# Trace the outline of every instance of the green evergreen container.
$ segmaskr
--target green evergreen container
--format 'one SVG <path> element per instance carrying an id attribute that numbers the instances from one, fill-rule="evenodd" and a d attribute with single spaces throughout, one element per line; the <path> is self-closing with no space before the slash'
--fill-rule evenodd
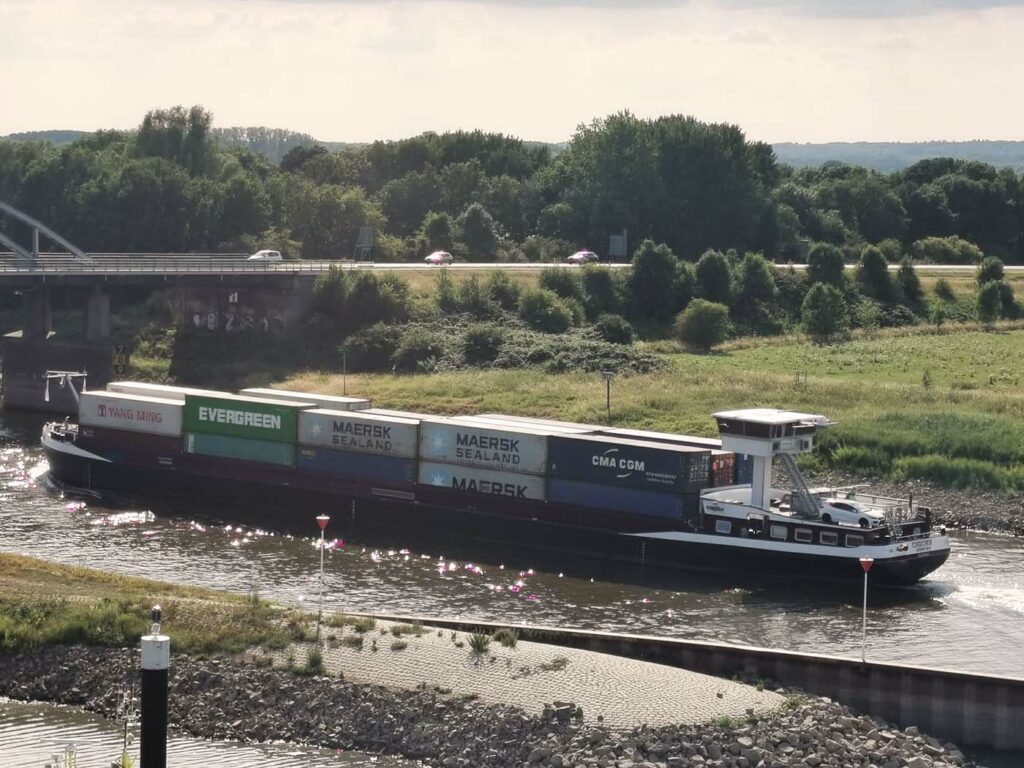
<path id="1" fill-rule="evenodd" d="M 246 461 L 288 466 L 293 466 L 295 462 L 295 448 L 292 444 L 270 441 L 255 440 L 219 435 L 212 435 L 200 433 L 187 433 L 185 437 L 185 449 L 186 453 Z"/>
<path id="2" fill-rule="evenodd" d="M 253 440 L 295 444 L 297 436 L 297 417 L 299 411 L 315 407 L 313 403 L 279 401 L 229 395 L 215 396 L 196 394 L 186 394 L 183 416 L 183 430 L 187 433 L 218 435 Z"/>

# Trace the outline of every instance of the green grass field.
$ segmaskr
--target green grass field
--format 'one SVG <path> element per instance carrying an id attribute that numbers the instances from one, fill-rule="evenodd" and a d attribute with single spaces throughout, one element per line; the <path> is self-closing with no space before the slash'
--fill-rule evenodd
<path id="1" fill-rule="evenodd" d="M 665 352 L 668 366 L 657 373 L 619 377 L 612 384 L 612 419 L 616 425 L 707 435 L 715 433 L 712 411 L 755 406 L 789 408 L 826 414 L 839 423 L 822 442 L 821 458 L 844 468 L 863 473 L 922 477 L 943 485 L 996 488 L 1012 491 L 1024 488 L 1024 396 L 1024 329 L 1008 325 L 996 331 L 905 329 L 824 347 L 798 339 L 746 340 L 710 356 Z M 575 374 L 545 375 L 524 371 L 467 371 L 428 376 L 348 375 L 347 393 L 371 397 L 378 406 L 447 414 L 493 411 L 594 423 L 606 422 L 604 381 L 600 375 Z M 289 389 L 341 393 L 342 376 L 306 372 L 275 385 Z"/>

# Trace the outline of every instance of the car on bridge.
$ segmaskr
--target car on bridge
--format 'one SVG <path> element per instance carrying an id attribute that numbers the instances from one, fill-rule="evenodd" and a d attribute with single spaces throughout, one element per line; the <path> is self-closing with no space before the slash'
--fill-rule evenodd
<path id="1" fill-rule="evenodd" d="M 281 252 L 274 250 L 261 250 L 256 253 L 248 257 L 247 261 L 256 261 L 279 262 L 283 260 Z"/>
<path id="2" fill-rule="evenodd" d="M 438 265 L 442 265 L 451 264 L 453 260 L 453 257 L 451 253 L 444 251 L 435 251 L 427 256 L 424 260 L 427 264 Z"/>
<path id="3" fill-rule="evenodd" d="M 568 264 L 574 264 L 581 265 L 589 263 L 597 263 L 600 259 L 596 253 L 586 250 L 582 250 L 570 255 L 567 259 Z"/>

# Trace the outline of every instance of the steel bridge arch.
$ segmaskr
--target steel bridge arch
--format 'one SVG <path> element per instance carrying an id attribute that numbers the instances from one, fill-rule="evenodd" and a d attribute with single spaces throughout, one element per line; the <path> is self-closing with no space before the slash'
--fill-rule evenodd
<path id="1" fill-rule="evenodd" d="M 12 250 L 19 260 L 33 264 L 38 264 L 38 236 L 40 232 L 51 241 L 65 248 L 77 261 L 88 261 L 89 258 L 86 253 L 41 222 L 8 204 L 0 200 L 0 213 L 6 214 L 30 227 L 33 231 L 33 246 L 28 250 L 0 231 L 0 242 Z"/>

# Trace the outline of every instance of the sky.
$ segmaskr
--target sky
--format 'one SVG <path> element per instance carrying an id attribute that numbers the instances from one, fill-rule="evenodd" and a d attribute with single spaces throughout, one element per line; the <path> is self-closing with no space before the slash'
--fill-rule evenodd
<path id="1" fill-rule="evenodd" d="M 291 129 L 336 142 L 398 139 L 430 130 L 482 129 L 540 141 L 567 141 L 579 125 L 625 109 L 645 118 L 677 113 L 740 126 L 751 139 L 774 142 L 1024 139 L 1024 85 L 1019 51 L 1024 35 L 1024 0 L 401 0 L 0 0 L 0 135 L 27 130 L 137 127 L 147 109 L 199 103 L 211 111 L 218 127 L 259 125 Z"/>

